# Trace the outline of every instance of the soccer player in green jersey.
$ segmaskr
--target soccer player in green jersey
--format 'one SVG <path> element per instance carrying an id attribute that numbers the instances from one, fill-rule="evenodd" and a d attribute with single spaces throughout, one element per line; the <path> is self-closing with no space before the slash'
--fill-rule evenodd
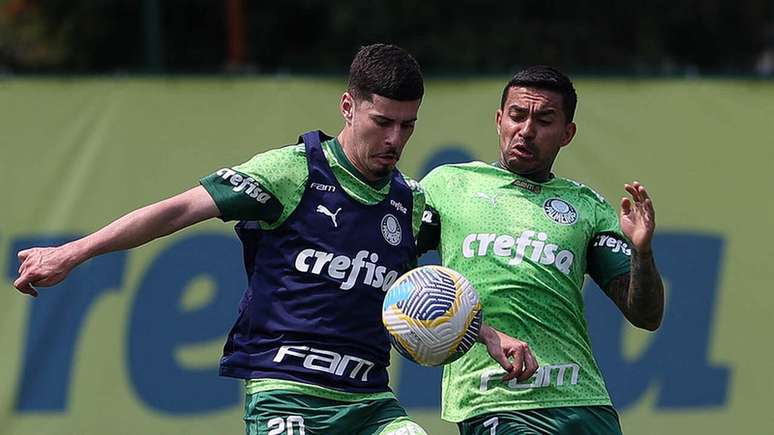
<path id="1" fill-rule="evenodd" d="M 437 246 L 444 265 L 463 273 L 479 291 L 486 322 L 506 334 L 519 338 L 521 349 L 535 355 L 540 367 L 534 374 L 527 370 L 515 379 L 504 381 L 498 377 L 502 371 L 477 347 L 444 368 L 442 391 L 442 417 L 457 424 L 462 434 L 560 433 L 565 434 L 620 434 L 620 424 L 591 350 L 581 292 L 586 273 L 609 295 L 632 325 L 652 331 L 660 326 L 664 306 L 663 286 L 650 248 L 655 225 L 653 204 L 645 187 L 636 181 L 624 186 L 631 197 L 623 197 L 617 214 L 601 195 L 583 184 L 554 175 L 551 170 L 559 150 L 571 143 L 577 129 L 573 119 L 577 98 L 570 78 L 550 67 L 532 67 L 516 74 L 506 85 L 495 117 L 501 158 L 493 164 L 477 162 L 439 166 L 420 181 L 427 195 L 426 226 L 419 238 L 420 252 Z"/>

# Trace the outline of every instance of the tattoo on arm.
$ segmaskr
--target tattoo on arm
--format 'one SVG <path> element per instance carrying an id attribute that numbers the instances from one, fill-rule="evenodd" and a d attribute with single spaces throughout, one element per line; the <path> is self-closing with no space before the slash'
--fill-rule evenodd
<path id="1" fill-rule="evenodd" d="M 664 293 L 663 284 L 655 263 L 652 253 L 641 254 L 633 251 L 630 273 L 621 275 L 611 280 L 605 288 L 605 292 L 616 304 L 628 320 L 635 326 L 653 331 L 659 327 L 662 319 L 664 307 Z"/>

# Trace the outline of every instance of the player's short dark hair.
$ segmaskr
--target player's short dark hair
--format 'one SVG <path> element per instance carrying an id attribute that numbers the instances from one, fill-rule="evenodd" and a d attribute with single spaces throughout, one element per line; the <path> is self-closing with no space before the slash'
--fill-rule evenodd
<path id="1" fill-rule="evenodd" d="M 360 48 L 353 60 L 350 69 L 348 84 L 348 92 L 357 99 L 361 100 L 365 99 L 370 101 L 373 93 L 393 100 L 404 101 L 414 101 L 422 98 L 424 92 L 423 77 L 418 62 L 407 52 L 398 46 L 387 44 L 373 44 Z"/>
<path id="2" fill-rule="evenodd" d="M 551 91 L 559 93 L 562 97 L 563 109 L 567 122 L 572 122 L 577 104 L 577 95 L 574 87 L 570 79 L 557 69 L 547 66 L 539 65 L 527 68 L 515 74 L 506 85 L 503 91 L 501 101 L 501 109 L 503 109 L 510 89 L 514 87 L 521 87 L 538 89 Z"/>

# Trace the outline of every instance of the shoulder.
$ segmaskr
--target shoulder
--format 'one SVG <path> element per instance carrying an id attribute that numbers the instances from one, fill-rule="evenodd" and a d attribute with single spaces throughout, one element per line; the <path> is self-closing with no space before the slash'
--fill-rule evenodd
<path id="1" fill-rule="evenodd" d="M 273 188 L 289 184 L 296 185 L 305 183 L 308 173 L 305 150 L 303 144 L 297 145 L 288 145 L 257 154 L 247 161 L 230 169 L 258 180 L 268 187 Z"/>
<path id="2" fill-rule="evenodd" d="M 297 165 L 306 162 L 306 154 L 304 144 L 296 144 L 292 145 L 288 145 L 273 149 L 257 154 L 247 161 L 233 168 L 245 174 L 262 173 L 268 168 L 275 168 L 279 165 Z"/>
<path id="3" fill-rule="evenodd" d="M 557 177 L 557 182 L 568 190 L 574 191 L 574 194 L 587 201 L 594 206 L 609 206 L 609 204 L 603 195 L 601 195 L 598 191 L 583 183 L 567 178 L 561 177 Z"/>
<path id="4" fill-rule="evenodd" d="M 438 166 L 431 170 L 425 178 L 430 176 L 449 175 L 466 172 L 479 172 L 486 169 L 493 168 L 491 165 L 480 161 L 473 161 L 469 162 L 449 164 L 445 164 Z"/>
<path id="5" fill-rule="evenodd" d="M 497 169 L 488 164 L 480 161 L 471 161 L 473 162 L 451 164 L 447 164 L 438 166 L 432 170 L 421 180 L 422 186 L 426 188 L 431 185 L 445 182 L 447 180 L 454 179 L 460 176 L 467 176 L 495 169 Z"/>
<path id="6" fill-rule="evenodd" d="M 599 192 L 585 184 L 566 178 L 562 178 L 563 188 L 568 194 L 567 199 L 572 198 L 576 199 L 575 205 L 580 207 L 579 211 L 583 213 L 593 221 L 596 229 L 602 231 L 611 231 L 617 229 L 618 213 L 608 201 Z"/>

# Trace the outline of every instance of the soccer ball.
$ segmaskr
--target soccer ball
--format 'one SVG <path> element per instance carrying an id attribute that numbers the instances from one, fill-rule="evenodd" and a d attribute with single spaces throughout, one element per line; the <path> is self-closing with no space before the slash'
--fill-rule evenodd
<path id="1" fill-rule="evenodd" d="M 454 361 L 470 349 L 477 340 L 481 324 L 481 308 L 477 292 L 465 277 L 453 270 L 440 266 L 430 265 L 416 268 L 399 277 L 388 290 L 383 303 L 382 319 L 394 348 L 403 356 L 423 366 L 438 366 Z"/>

